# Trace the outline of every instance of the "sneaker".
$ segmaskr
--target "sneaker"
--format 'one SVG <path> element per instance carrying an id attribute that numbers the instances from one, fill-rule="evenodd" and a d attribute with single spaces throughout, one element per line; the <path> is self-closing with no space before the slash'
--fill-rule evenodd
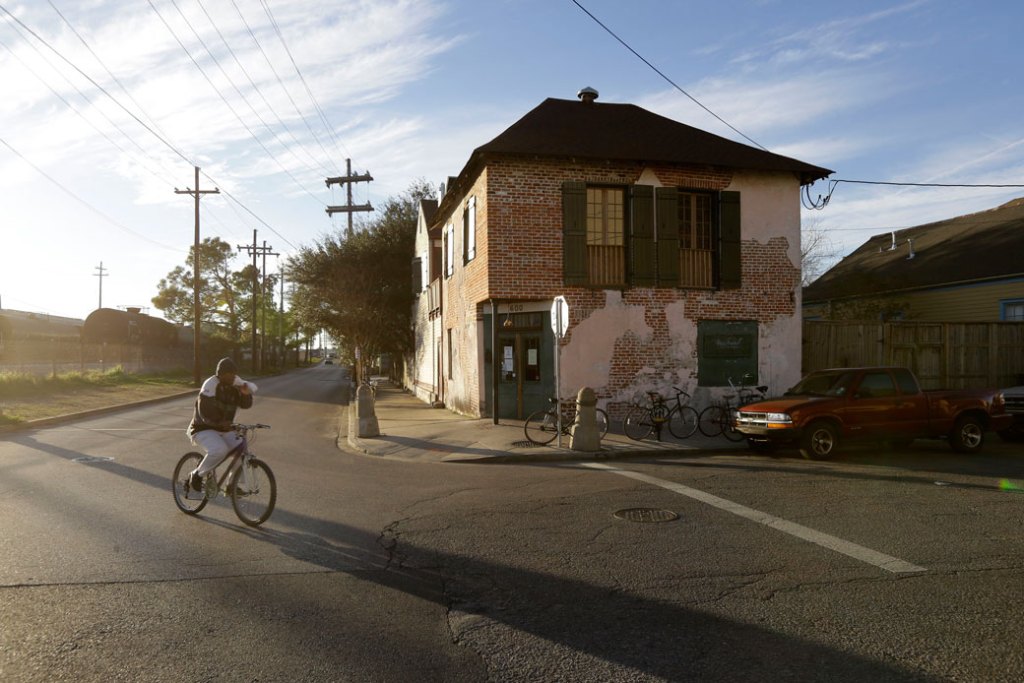
<path id="1" fill-rule="evenodd" d="M 189 484 L 190 488 L 194 491 L 199 492 L 203 490 L 203 479 L 197 472 L 193 472 L 189 479 Z"/>

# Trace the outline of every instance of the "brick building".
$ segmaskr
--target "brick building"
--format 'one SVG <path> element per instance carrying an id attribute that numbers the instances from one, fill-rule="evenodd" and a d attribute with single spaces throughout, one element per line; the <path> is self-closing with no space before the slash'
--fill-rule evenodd
<path id="1" fill-rule="evenodd" d="M 494 139 L 475 150 L 461 172 L 443 187 L 438 201 L 421 205 L 416 247 L 418 299 L 415 312 L 416 351 L 407 364 L 407 382 L 421 398 L 469 415 L 524 418 L 555 393 L 555 346 L 550 313 L 554 297 L 563 296 L 569 304 L 570 321 L 560 345 L 560 394 L 571 397 L 582 386 L 591 386 L 614 419 L 647 390 L 687 389 L 699 407 L 728 389 L 728 381 L 750 373 L 776 390 L 794 384 L 800 373 L 800 188 L 832 171 L 724 139 L 629 104 L 597 103 L 595 91 L 584 89 L 577 101 L 547 99 Z"/>

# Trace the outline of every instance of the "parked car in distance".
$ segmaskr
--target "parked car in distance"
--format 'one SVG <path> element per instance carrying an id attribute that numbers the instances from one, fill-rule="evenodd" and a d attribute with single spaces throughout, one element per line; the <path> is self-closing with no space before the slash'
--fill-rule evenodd
<path id="1" fill-rule="evenodd" d="M 1000 431 L 1009 427 L 1014 418 L 1006 412 L 1002 393 L 995 390 L 922 390 L 910 369 L 897 367 L 831 368 L 811 373 L 782 397 L 748 404 L 735 412 L 736 430 L 745 436 L 753 450 L 769 451 L 783 444 L 795 444 L 805 458 L 824 459 L 832 456 L 844 441 L 860 439 L 886 441 L 902 446 L 921 438 L 945 438 L 956 452 L 973 453 L 981 449 L 986 431 Z"/>
<path id="2" fill-rule="evenodd" d="M 1000 437 L 1007 441 L 1014 442 L 1019 442 L 1024 441 L 1024 386 L 1016 386 L 1002 391 L 1004 398 L 1007 412 L 1011 415 L 1013 419 L 1010 426 L 998 432 Z"/>

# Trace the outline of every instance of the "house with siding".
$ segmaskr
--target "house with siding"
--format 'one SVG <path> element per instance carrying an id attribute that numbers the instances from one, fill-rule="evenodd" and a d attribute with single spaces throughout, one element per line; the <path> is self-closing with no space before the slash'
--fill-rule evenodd
<path id="1" fill-rule="evenodd" d="M 874 236 L 804 289 L 803 306 L 805 320 L 903 320 L 923 322 L 977 322 L 1024 321 L 1024 199 L 1016 199 L 993 209 Z"/>
<path id="2" fill-rule="evenodd" d="M 523 419 L 555 393 L 556 359 L 562 397 L 572 397 L 583 385 L 595 389 L 600 404 L 616 419 L 647 390 L 666 392 L 674 385 L 691 392 L 698 407 L 728 391 L 730 382 L 748 374 L 776 390 L 795 384 L 800 375 L 800 188 L 832 171 L 722 138 L 632 105 L 598 102 L 595 90 L 583 89 L 578 100 L 547 99 L 492 140 L 475 149 L 460 173 L 445 184 L 436 205 L 425 202 L 420 209 L 414 269 L 416 350 L 407 363 L 407 383 L 420 398 L 468 415 Z M 556 296 L 568 301 L 569 319 L 563 338 L 555 339 L 550 313 Z"/>

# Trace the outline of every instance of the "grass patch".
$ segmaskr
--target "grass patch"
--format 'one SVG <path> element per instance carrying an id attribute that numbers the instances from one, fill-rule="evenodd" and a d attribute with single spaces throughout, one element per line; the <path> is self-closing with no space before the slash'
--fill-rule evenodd
<path id="1" fill-rule="evenodd" d="M 183 373 L 138 375 L 126 372 L 119 366 L 105 372 L 93 371 L 59 373 L 55 375 L 37 376 L 25 373 L 0 373 L 0 426 L 16 424 L 37 419 L 176 394 L 191 389 L 191 376 Z"/>

